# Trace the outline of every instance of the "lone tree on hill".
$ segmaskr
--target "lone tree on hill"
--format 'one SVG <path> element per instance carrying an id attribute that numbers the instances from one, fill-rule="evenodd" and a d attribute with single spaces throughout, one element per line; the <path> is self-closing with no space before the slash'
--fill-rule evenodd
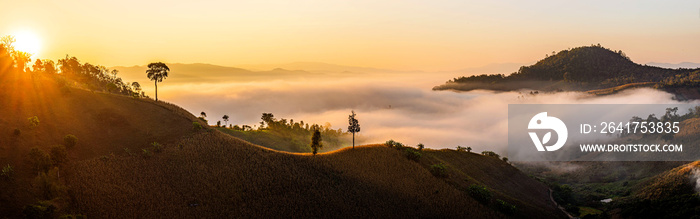
<path id="1" fill-rule="evenodd" d="M 229 116 L 227 115 L 225 115 L 222 117 L 225 122 L 224 128 L 227 124 L 228 119 L 229 121 Z"/>
<path id="2" fill-rule="evenodd" d="M 312 138 L 311 146 L 313 155 L 315 156 L 320 148 L 322 148 L 322 142 L 321 144 L 322 139 L 321 138 L 321 134 L 319 130 L 315 128 Z"/>
<path id="3" fill-rule="evenodd" d="M 207 116 L 205 112 L 202 111 L 200 114 L 200 115 L 202 118 L 206 118 L 206 116 Z"/>
<path id="4" fill-rule="evenodd" d="M 155 63 L 151 63 L 148 65 L 147 76 L 150 80 L 155 81 L 155 87 L 156 101 L 158 101 L 157 90 L 157 83 L 168 77 L 168 74 L 170 70 L 168 66 L 165 64 L 161 62 L 157 62 Z"/>
<path id="5" fill-rule="evenodd" d="M 352 112 L 350 116 L 349 114 L 349 121 L 348 132 L 351 132 L 353 135 L 353 148 L 354 150 L 355 142 L 355 133 L 360 132 L 360 126 L 358 120 L 354 117 L 356 117 L 356 115 L 353 110 Z"/>

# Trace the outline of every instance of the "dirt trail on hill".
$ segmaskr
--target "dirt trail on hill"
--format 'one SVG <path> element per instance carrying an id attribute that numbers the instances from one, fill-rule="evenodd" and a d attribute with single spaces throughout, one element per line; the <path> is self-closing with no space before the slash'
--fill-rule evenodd
<path id="1" fill-rule="evenodd" d="M 556 206 L 571 219 L 576 218 L 570 214 L 560 205 L 555 201 L 552 194 L 553 194 L 553 190 L 551 189 L 549 189 L 549 195 L 551 200 L 555 205 Z"/>

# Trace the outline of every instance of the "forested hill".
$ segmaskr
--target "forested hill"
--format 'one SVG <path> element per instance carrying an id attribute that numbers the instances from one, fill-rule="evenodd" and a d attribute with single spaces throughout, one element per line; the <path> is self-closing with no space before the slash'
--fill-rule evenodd
<path id="1" fill-rule="evenodd" d="M 593 45 L 564 50 L 547 56 L 533 65 L 520 67 L 518 71 L 507 76 L 502 74 L 482 75 L 455 78 L 442 85 L 436 86 L 433 90 L 461 90 L 465 91 L 477 89 L 498 90 L 505 91 L 523 89 L 530 89 L 550 91 L 559 90 L 588 90 L 606 88 L 635 83 L 652 82 L 647 84 L 653 84 L 658 88 L 696 88 L 700 79 L 700 69 L 669 69 L 652 66 L 642 65 L 635 63 L 621 51 L 616 51 L 597 45 Z"/>

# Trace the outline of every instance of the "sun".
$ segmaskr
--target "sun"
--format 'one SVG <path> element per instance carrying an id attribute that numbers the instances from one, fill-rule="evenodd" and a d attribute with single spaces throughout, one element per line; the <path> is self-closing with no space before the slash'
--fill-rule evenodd
<path id="1" fill-rule="evenodd" d="M 41 46 L 41 41 L 39 37 L 35 34 L 31 32 L 27 31 L 22 31 L 14 34 L 16 42 L 13 44 L 16 50 L 29 53 L 33 56 L 35 56 L 40 52 Z"/>

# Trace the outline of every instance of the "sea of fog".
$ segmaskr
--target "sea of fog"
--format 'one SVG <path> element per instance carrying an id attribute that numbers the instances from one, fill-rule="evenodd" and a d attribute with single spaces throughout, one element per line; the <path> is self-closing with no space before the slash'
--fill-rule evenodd
<path id="1" fill-rule="evenodd" d="M 580 103 L 585 104 L 631 103 L 642 104 L 673 104 L 679 102 L 672 99 L 671 94 L 651 89 L 628 90 L 611 96 L 592 97 L 576 92 L 531 95 L 526 92 L 502 92 L 476 91 L 468 92 L 434 91 L 430 88 L 460 75 L 452 73 L 396 73 L 392 74 L 363 74 L 341 77 L 319 77 L 311 79 L 277 80 L 246 82 L 224 81 L 216 83 L 168 83 L 167 79 L 159 85 L 160 99 L 180 105 L 197 116 L 203 110 L 212 125 L 225 114 L 230 117 L 229 124 L 259 125 L 261 113 L 273 113 L 276 118 L 284 118 L 307 123 L 328 124 L 334 129 L 347 129 L 349 111 L 354 110 L 361 125 L 360 144 L 381 143 L 391 139 L 410 145 L 422 143 L 431 148 L 453 148 L 457 146 L 472 147 L 475 151 L 492 150 L 504 154 L 507 146 L 508 114 L 508 104 L 517 103 L 562 104 Z"/>

